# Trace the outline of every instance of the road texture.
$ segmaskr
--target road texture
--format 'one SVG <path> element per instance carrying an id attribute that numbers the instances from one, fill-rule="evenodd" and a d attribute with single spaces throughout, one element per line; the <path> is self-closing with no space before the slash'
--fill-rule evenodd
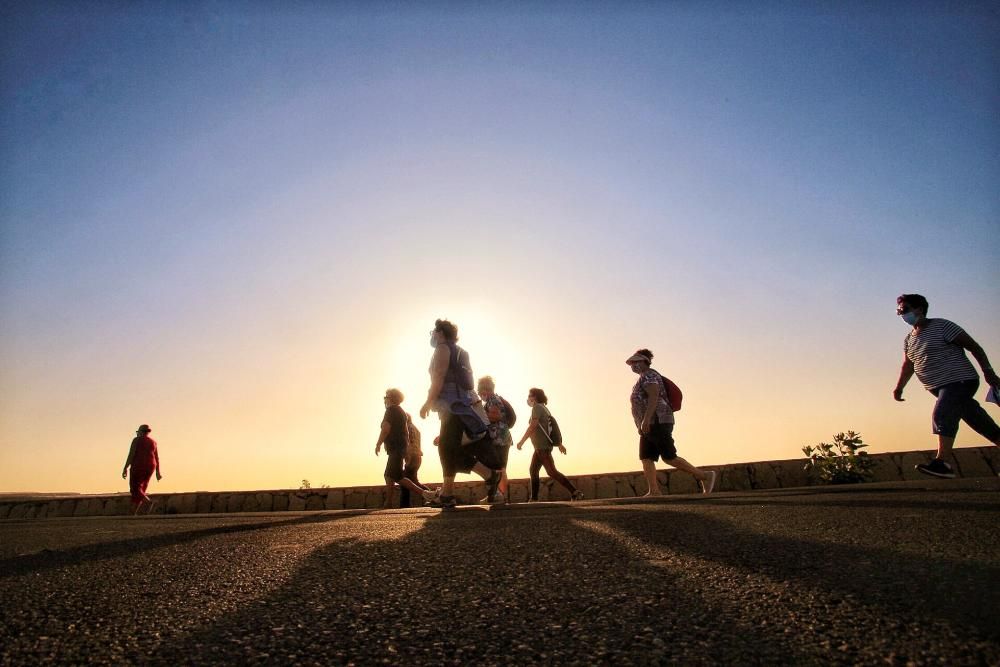
<path id="1" fill-rule="evenodd" d="M 0 522 L 0 664 L 76 663 L 177 664 L 735 664 L 1000 664 L 1000 480 L 985 479 L 610 501 L 516 505 L 503 510 L 464 506 L 455 511 L 425 510 L 56 519 Z"/>

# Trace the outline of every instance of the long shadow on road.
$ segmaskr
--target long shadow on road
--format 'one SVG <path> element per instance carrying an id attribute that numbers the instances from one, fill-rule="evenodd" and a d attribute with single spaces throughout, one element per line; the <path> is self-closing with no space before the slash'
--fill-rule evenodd
<path id="1" fill-rule="evenodd" d="M 158 648 L 154 661 L 166 664 L 199 654 L 221 663 L 286 658 L 324 663 L 391 661 L 426 663 L 568 662 L 711 664 L 924 661 L 940 657 L 943 642 L 955 664 L 1000 660 L 995 609 L 1000 608 L 996 565 L 903 553 L 887 545 L 869 545 L 815 540 L 749 530 L 714 516 L 708 503 L 674 508 L 655 506 L 619 508 L 554 507 L 538 512 L 462 512 L 413 518 L 422 525 L 397 537 L 332 544 L 305 557 L 291 579 L 260 602 L 195 633 L 176 637 Z"/>
<path id="2" fill-rule="evenodd" d="M 277 519 L 252 523 L 240 523 L 187 531 L 154 535 L 102 542 L 58 550 L 42 550 L 41 552 L 12 557 L 0 560 L 0 579 L 90 562 L 133 556 L 152 550 L 191 542 L 211 536 L 246 533 L 271 528 L 326 522 L 353 516 L 364 512 L 360 511 L 356 513 L 318 514 L 300 516 L 290 519 Z"/>

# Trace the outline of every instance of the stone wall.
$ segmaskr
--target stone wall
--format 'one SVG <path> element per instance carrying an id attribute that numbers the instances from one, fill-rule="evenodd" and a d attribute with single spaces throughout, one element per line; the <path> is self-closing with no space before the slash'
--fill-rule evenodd
<path id="1" fill-rule="evenodd" d="M 166 494 L 154 494 L 154 514 L 185 514 L 366 509 L 381 508 L 384 498 L 384 485 L 343 488 L 233 492 L 201 492 Z M 81 496 L 54 498 L 0 500 L 0 520 L 9 519 L 126 515 L 132 511 L 127 493 L 107 496 Z M 794 459 L 704 467 L 719 472 L 716 491 L 741 491 L 809 486 L 820 481 L 804 469 L 805 459 Z M 647 491 L 642 471 L 575 476 L 569 477 L 587 498 L 622 498 L 639 496 Z M 914 464 L 930 461 L 933 453 L 928 450 L 871 455 L 877 461 L 872 481 L 878 482 L 928 479 L 913 469 Z M 961 477 L 992 477 L 1000 473 L 1000 448 L 992 446 L 954 449 L 956 472 Z M 674 470 L 658 472 L 662 491 L 671 494 L 697 493 L 696 483 L 690 475 Z M 486 495 L 485 483 L 479 481 L 456 483 L 456 493 L 461 503 L 472 503 Z M 550 479 L 543 478 L 540 490 L 540 500 L 569 500 L 568 492 Z M 510 480 L 510 498 L 514 503 L 528 500 L 528 479 Z"/>

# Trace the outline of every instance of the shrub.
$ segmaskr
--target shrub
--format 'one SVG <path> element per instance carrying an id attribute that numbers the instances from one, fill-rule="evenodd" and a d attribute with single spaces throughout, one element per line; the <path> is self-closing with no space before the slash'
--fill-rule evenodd
<path id="1" fill-rule="evenodd" d="M 870 478 L 876 461 L 863 450 L 867 445 L 863 443 L 859 433 L 849 431 L 835 434 L 833 444 L 822 442 L 815 446 L 806 446 L 801 449 L 810 458 L 803 468 L 817 470 L 822 481 L 831 484 L 842 484 L 863 482 Z"/>

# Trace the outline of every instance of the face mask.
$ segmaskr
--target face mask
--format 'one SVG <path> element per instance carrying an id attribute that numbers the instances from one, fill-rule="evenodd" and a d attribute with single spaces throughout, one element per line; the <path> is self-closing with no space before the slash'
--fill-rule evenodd
<path id="1" fill-rule="evenodd" d="M 534 403 L 535 405 L 535 400 L 532 398 L 528 398 L 526 402 L 529 407 L 533 407 Z"/>
<path id="2" fill-rule="evenodd" d="M 920 316 L 914 311 L 910 311 L 900 315 L 905 323 L 913 327 L 917 322 Z"/>
<path id="3" fill-rule="evenodd" d="M 438 343 L 437 342 L 437 335 L 433 333 L 430 337 L 430 345 L 432 348 L 436 348 Z"/>
<path id="4" fill-rule="evenodd" d="M 630 364 L 630 367 L 633 372 L 637 374 L 641 374 L 642 373 L 642 369 L 640 365 L 641 364 L 636 363 L 634 364 Z"/>

